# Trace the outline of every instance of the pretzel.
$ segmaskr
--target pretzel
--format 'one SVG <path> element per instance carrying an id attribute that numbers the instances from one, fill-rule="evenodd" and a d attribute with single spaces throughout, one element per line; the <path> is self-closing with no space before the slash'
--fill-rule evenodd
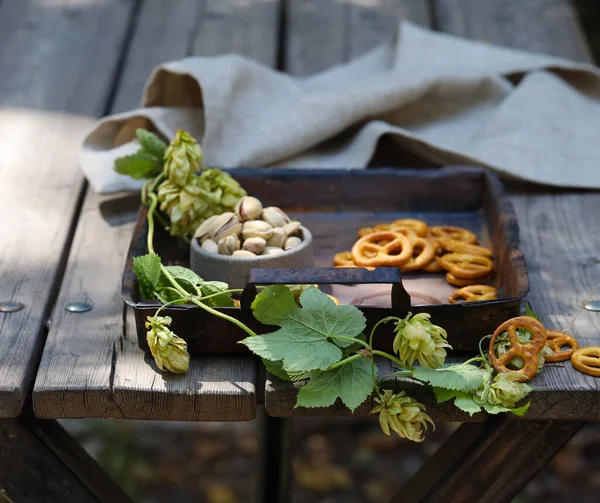
<path id="1" fill-rule="evenodd" d="M 576 370 L 588 375 L 600 377 L 600 347 L 596 346 L 590 346 L 577 349 L 571 356 L 571 363 Z"/>
<path id="2" fill-rule="evenodd" d="M 478 240 L 477 236 L 472 232 L 460 227 L 448 226 L 434 226 L 429 228 L 429 234 L 434 237 L 439 238 L 448 238 L 454 240 L 461 241 L 472 244 L 476 244 Z"/>
<path id="3" fill-rule="evenodd" d="M 357 231 L 357 235 L 359 239 L 360 238 L 373 233 L 376 232 L 372 227 L 363 227 L 365 228 L 361 228 Z"/>
<path id="4" fill-rule="evenodd" d="M 443 271 L 443 269 L 440 264 L 439 259 L 439 257 L 435 256 L 434 256 L 433 260 L 426 266 L 422 268 L 422 271 L 430 273 L 438 273 Z"/>
<path id="5" fill-rule="evenodd" d="M 438 238 L 439 245 L 445 252 L 464 253 L 472 255 L 477 255 L 486 257 L 491 258 L 493 253 L 487 248 L 480 246 L 453 239 L 445 238 Z"/>
<path id="6" fill-rule="evenodd" d="M 412 255 L 408 261 L 400 266 L 400 270 L 417 270 L 422 269 L 430 263 L 431 263 L 435 256 L 435 251 L 433 246 L 424 238 L 417 237 L 411 241 L 413 247 L 413 251 Z"/>
<path id="7" fill-rule="evenodd" d="M 378 232 L 364 236 L 357 241 L 352 248 L 352 257 L 355 265 L 360 266 L 389 267 L 398 267 L 406 263 L 411 259 L 413 252 L 413 246 L 409 238 L 402 234 L 387 231 L 383 232 Z"/>
<path id="8" fill-rule="evenodd" d="M 538 364 L 538 353 L 544 348 L 547 338 L 546 330 L 542 324 L 534 318 L 527 316 L 522 316 L 510 319 L 500 325 L 495 331 L 490 339 L 489 352 L 490 361 L 494 369 L 500 373 L 518 373 L 522 374 L 522 379 L 519 375 L 519 381 L 527 381 L 536 375 Z M 498 336 L 507 330 L 512 348 L 498 358 L 495 353 L 495 344 Z M 524 367 L 518 371 L 508 369 L 506 365 L 516 357 L 520 357 L 524 362 Z M 526 344 L 521 344 L 518 339 L 517 334 L 517 329 L 523 329 L 527 331 L 531 334 L 531 341 Z M 598 370 L 600 376 L 600 367 Z"/>
<path id="9" fill-rule="evenodd" d="M 388 230 L 391 232 L 395 232 L 403 234 L 407 237 L 412 241 L 416 240 L 419 237 L 416 231 L 409 227 L 400 225 L 401 226 L 396 226 L 392 224 Z"/>
<path id="10" fill-rule="evenodd" d="M 440 264 L 443 268 L 452 273 L 455 277 L 465 279 L 481 278 L 490 274 L 492 270 L 493 266 L 491 259 L 482 256 L 458 253 L 445 254 L 440 259 Z"/>
<path id="11" fill-rule="evenodd" d="M 425 237 L 428 232 L 428 225 L 424 221 L 416 219 L 412 219 L 408 218 L 409 219 L 402 219 L 392 222 L 391 226 L 393 227 L 402 226 L 410 228 L 420 237 Z"/>
<path id="12" fill-rule="evenodd" d="M 354 261 L 353 263 L 352 255 L 350 251 L 345 251 L 347 252 L 341 252 L 334 255 L 334 259 L 333 260 L 334 266 L 354 266 Z"/>
<path id="13" fill-rule="evenodd" d="M 543 356 L 547 362 L 558 362 L 570 359 L 572 355 L 578 348 L 578 343 L 576 339 L 570 335 L 560 331 L 547 330 L 547 341 L 546 345 L 552 349 L 553 355 Z M 561 347 L 569 345 L 570 349 L 564 350 Z"/>
<path id="14" fill-rule="evenodd" d="M 480 284 L 470 285 L 456 290 L 449 296 L 448 301 L 451 303 L 457 303 L 462 301 L 466 302 L 470 302 L 494 300 L 498 298 L 497 291 L 494 287 Z"/>
<path id="15" fill-rule="evenodd" d="M 339 306 L 340 304 L 340 302 L 338 298 L 332 295 L 328 294 L 326 294 L 327 296 L 328 297 L 333 301 L 335 305 Z"/>
<path id="16" fill-rule="evenodd" d="M 470 279 L 462 278 L 458 278 L 451 273 L 447 272 L 445 277 L 447 282 L 451 285 L 460 288 L 473 285 L 479 284 L 483 284 L 489 281 L 493 278 L 493 274 L 480 278 L 474 278 Z"/>

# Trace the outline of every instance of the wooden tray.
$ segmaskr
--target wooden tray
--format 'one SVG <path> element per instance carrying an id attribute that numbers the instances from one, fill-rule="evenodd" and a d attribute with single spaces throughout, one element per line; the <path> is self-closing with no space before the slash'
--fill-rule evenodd
<path id="1" fill-rule="evenodd" d="M 255 291 L 254 284 L 283 283 L 320 283 L 322 290 L 333 293 L 342 300 L 349 298 L 367 316 L 368 328 L 381 318 L 391 315 L 403 317 L 409 311 L 431 313 L 433 322 L 448 330 L 449 341 L 456 350 L 475 350 L 482 336 L 489 334 L 506 319 L 520 314 L 521 301 L 529 289 L 527 270 L 519 245 L 518 225 L 512 205 L 504 196 L 501 183 L 490 171 L 480 168 L 448 167 L 440 169 L 306 170 L 238 169 L 231 171 L 249 193 L 257 197 L 266 205 L 277 205 L 312 231 L 314 239 L 314 266 L 319 270 L 281 270 L 255 269 L 251 275 L 251 283 L 243 295 L 242 308 L 221 308 L 228 314 L 244 321 L 258 332 L 267 328 L 254 321 L 248 306 Z M 499 292 L 499 300 L 462 304 L 447 304 L 447 296 L 455 289 L 448 285 L 443 274 L 410 273 L 384 267 L 371 272 L 361 269 L 336 269 L 332 267 L 333 254 L 352 248 L 358 228 L 408 217 L 421 219 L 432 225 L 452 225 L 464 227 L 476 233 L 484 246 L 490 246 L 493 251 L 496 271 L 495 285 Z M 161 312 L 173 318 L 172 330 L 187 341 L 190 355 L 212 353 L 243 353 L 248 349 L 237 342 L 246 336 L 239 328 L 194 306 L 172 306 Z M 144 325 L 147 316 L 153 315 L 159 305 L 158 301 L 141 299 L 132 267 L 133 257 L 146 253 L 146 208 L 141 208 L 123 274 L 122 296 L 134 311 L 140 347 L 148 351 Z M 160 228 L 155 235 L 155 249 L 165 263 L 188 266 L 190 252 Z M 393 337 L 392 324 L 386 324 L 379 330 L 376 342 L 380 349 L 391 351 Z"/>

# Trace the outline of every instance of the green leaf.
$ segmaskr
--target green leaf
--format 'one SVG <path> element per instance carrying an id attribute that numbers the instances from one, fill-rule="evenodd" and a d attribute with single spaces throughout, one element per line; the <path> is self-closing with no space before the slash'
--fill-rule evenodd
<path id="1" fill-rule="evenodd" d="M 164 159 L 164 155 L 168 145 L 164 142 L 157 136 L 153 133 L 139 127 L 136 131 L 136 135 L 141 146 L 145 152 L 160 160 Z"/>
<path id="2" fill-rule="evenodd" d="M 476 402 L 475 401 L 472 394 L 461 391 L 444 389 L 445 388 L 433 388 L 436 397 L 437 403 L 442 403 L 454 399 L 454 405 L 461 410 L 468 413 L 471 416 L 481 411 L 481 405 Z"/>
<path id="3" fill-rule="evenodd" d="M 526 413 L 529 408 L 531 403 L 529 402 L 524 405 L 520 407 L 516 408 L 510 409 L 510 412 L 517 416 L 522 416 Z"/>
<path id="4" fill-rule="evenodd" d="M 153 178 L 162 172 L 162 162 L 153 156 L 143 152 L 144 151 L 138 151 L 137 153 L 115 159 L 114 168 L 117 173 L 129 176 L 135 179 Z"/>
<path id="5" fill-rule="evenodd" d="M 232 307 L 235 305 L 230 293 L 226 291 L 229 290 L 229 285 L 226 283 L 218 281 L 207 281 L 201 283 L 199 286 L 203 297 L 218 294 L 214 297 L 206 299 L 201 298 L 202 302 L 211 307 Z"/>
<path id="6" fill-rule="evenodd" d="M 324 370 L 341 359 L 342 353 L 339 347 L 351 346 L 352 341 L 335 340 L 335 336 L 356 337 L 365 329 L 365 319 L 361 312 L 353 306 L 336 306 L 330 298 L 316 288 L 311 288 L 303 293 L 300 298 L 302 308 L 298 307 L 290 290 L 280 284 L 263 289 L 252 304 L 255 317 L 263 324 L 280 326 L 280 330 L 267 334 L 246 338 L 241 342 L 256 354 L 268 360 L 282 361 L 285 369 L 299 371 Z"/>
<path id="7" fill-rule="evenodd" d="M 482 406 L 475 402 L 472 396 L 466 393 L 461 393 L 454 399 L 454 404 L 456 407 L 472 416 L 476 413 L 480 412 Z"/>
<path id="8" fill-rule="evenodd" d="M 413 377 L 418 380 L 439 388 L 469 392 L 474 391 L 480 387 L 485 376 L 484 371 L 472 365 L 451 365 L 435 369 L 431 369 L 420 367 L 416 367 L 413 371 Z"/>
<path id="9" fill-rule="evenodd" d="M 499 405 L 491 404 L 488 402 L 482 404 L 483 407 L 486 412 L 490 414 L 496 414 L 513 411 L 512 410 L 512 409 Z"/>
<path id="10" fill-rule="evenodd" d="M 266 369 L 272 374 L 278 378 L 285 381 L 292 381 L 287 373 L 283 368 L 282 362 L 278 361 L 270 361 L 263 358 L 262 361 Z"/>
<path id="11" fill-rule="evenodd" d="M 155 254 L 148 254 L 133 258 L 133 268 L 139 284 L 140 292 L 144 298 L 151 299 L 156 295 L 154 295 L 161 273 L 161 261 L 159 256 Z"/>
<path id="12" fill-rule="evenodd" d="M 352 412 L 371 395 L 374 385 L 371 373 L 371 366 L 370 361 L 364 358 L 359 358 L 333 370 L 311 373 L 309 382 L 299 390 L 296 407 L 326 407 L 334 404 L 338 397 Z"/>
<path id="13" fill-rule="evenodd" d="M 534 313 L 529 304 L 530 303 L 526 303 L 526 307 L 525 316 L 529 316 L 541 322 L 541 319 Z"/>

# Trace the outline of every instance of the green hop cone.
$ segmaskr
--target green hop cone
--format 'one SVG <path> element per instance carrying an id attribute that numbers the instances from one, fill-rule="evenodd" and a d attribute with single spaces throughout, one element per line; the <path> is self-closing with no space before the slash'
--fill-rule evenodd
<path id="1" fill-rule="evenodd" d="M 228 211 L 232 211 L 235 206 L 240 199 L 247 194 L 238 182 L 230 175 L 218 169 L 205 169 L 200 176 L 200 180 L 199 184 L 205 198 L 218 206 L 213 214 L 217 214 Z"/>
<path id="2" fill-rule="evenodd" d="M 438 368 L 443 365 L 447 354 L 445 348 L 452 348 L 446 341 L 447 333 L 443 328 L 432 324 L 428 313 L 420 313 L 413 316 L 410 312 L 406 318 L 397 322 L 395 330 L 396 334 L 393 344 L 393 349 L 398 355 L 400 360 L 406 365 L 412 366 L 414 361 L 418 360 L 421 366 L 431 368 Z"/>
<path id="3" fill-rule="evenodd" d="M 491 383 L 489 391 L 488 402 L 494 405 L 498 405 L 509 408 L 514 408 L 517 402 L 524 398 L 532 389 L 529 385 L 515 380 L 523 377 L 521 375 L 510 373 L 501 373 L 496 376 Z"/>
<path id="4" fill-rule="evenodd" d="M 172 236 L 179 236 L 192 234 L 201 223 L 210 215 L 210 205 L 200 195 L 200 190 L 197 177 L 193 177 L 190 183 L 182 187 L 178 186 L 167 180 L 161 183 L 158 189 L 157 194 L 160 205 L 160 210 L 169 216 L 170 223 L 169 229 Z"/>
<path id="5" fill-rule="evenodd" d="M 420 442 L 424 440 L 423 435 L 427 428 L 427 422 L 435 427 L 433 422 L 429 416 L 425 413 L 425 407 L 412 398 L 408 396 L 403 392 L 395 394 L 390 390 L 384 390 L 384 394 L 374 399 L 377 405 L 369 412 L 372 414 L 379 414 L 379 420 L 382 431 L 387 435 L 390 435 L 390 430 L 396 432 L 401 438 L 405 438 L 416 442 Z"/>
<path id="6" fill-rule="evenodd" d="M 165 158 L 164 171 L 171 183 L 182 187 L 188 185 L 196 173 L 200 172 L 202 159 L 202 150 L 194 138 L 183 130 L 178 130 L 174 138 L 169 145 L 166 151 Z"/>
<path id="7" fill-rule="evenodd" d="M 187 343 L 168 328 L 172 320 L 170 317 L 155 316 L 151 317 L 149 316 L 145 325 L 147 330 L 147 341 L 157 366 L 161 370 L 166 369 L 174 373 L 185 373 L 189 368 L 190 357 L 187 348 Z"/>

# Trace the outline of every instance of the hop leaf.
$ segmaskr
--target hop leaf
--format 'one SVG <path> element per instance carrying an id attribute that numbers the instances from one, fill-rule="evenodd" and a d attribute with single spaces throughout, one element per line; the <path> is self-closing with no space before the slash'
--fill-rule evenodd
<path id="1" fill-rule="evenodd" d="M 153 156 L 159 160 L 163 160 L 167 147 L 166 143 L 165 143 L 153 133 L 139 127 L 136 131 L 136 135 L 139 142 L 143 150 L 147 153 Z"/>
<path id="2" fill-rule="evenodd" d="M 174 373 L 185 373 L 189 368 L 190 357 L 187 351 L 187 343 L 171 331 L 168 327 L 172 321 L 171 317 L 149 316 L 145 325 L 147 330 L 147 341 L 156 364 L 160 370 L 166 369 Z"/>
<path id="3" fill-rule="evenodd" d="M 252 305 L 255 317 L 263 324 L 280 326 L 279 330 L 268 334 L 249 337 L 241 341 L 252 351 L 263 358 L 272 361 L 283 361 L 283 365 L 286 370 L 299 371 L 324 370 L 341 359 L 342 355 L 341 347 L 351 345 L 353 341 L 339 340 L 335 336 L 343 336 L 353 339 L 363 331 L 365 326 L 365 319 L 361 312 L 353 306 L 336 306 L 330 298 L 315 287 L 309 289 L 300 296 L 302 308 L 298 307 L 290 290 L 280 284 L 264 289 L 257 297 Z"/>
<path id="4" fill-rule="evenodd" d="M 139 257 L 134 257 L 133 262 L 133 268 L 139 284 L 140 292 L 144 298 L 149 299 L 153 298 L 155 294 L 161 273 L 160 265 L 161 265 L 160 257 L 155 254 L 147 254 Z"/>
<path id="5" fill-rule="evenodd" d="M 311 373 L 309 382 L 299 390 L 296 407 L 326 407 L 334 404 L 338 397 L 352 412 L 371 395 L 374 387 L 374 383 L 371 374 L 371 362 L 364 358 L 359 358 L 337 368 L 329 371 Z"/>
<path id="6" fill-rule="evenodd" d="M 135 179 L 141 179 L 152 178 L 158 175 L 162 170 L 162 164 L 161 160 L 140 150 L 140 151 L 130 155 L 117 158 L 115 161 L 114 169 L 117 173 L 131 177 Z"/>

